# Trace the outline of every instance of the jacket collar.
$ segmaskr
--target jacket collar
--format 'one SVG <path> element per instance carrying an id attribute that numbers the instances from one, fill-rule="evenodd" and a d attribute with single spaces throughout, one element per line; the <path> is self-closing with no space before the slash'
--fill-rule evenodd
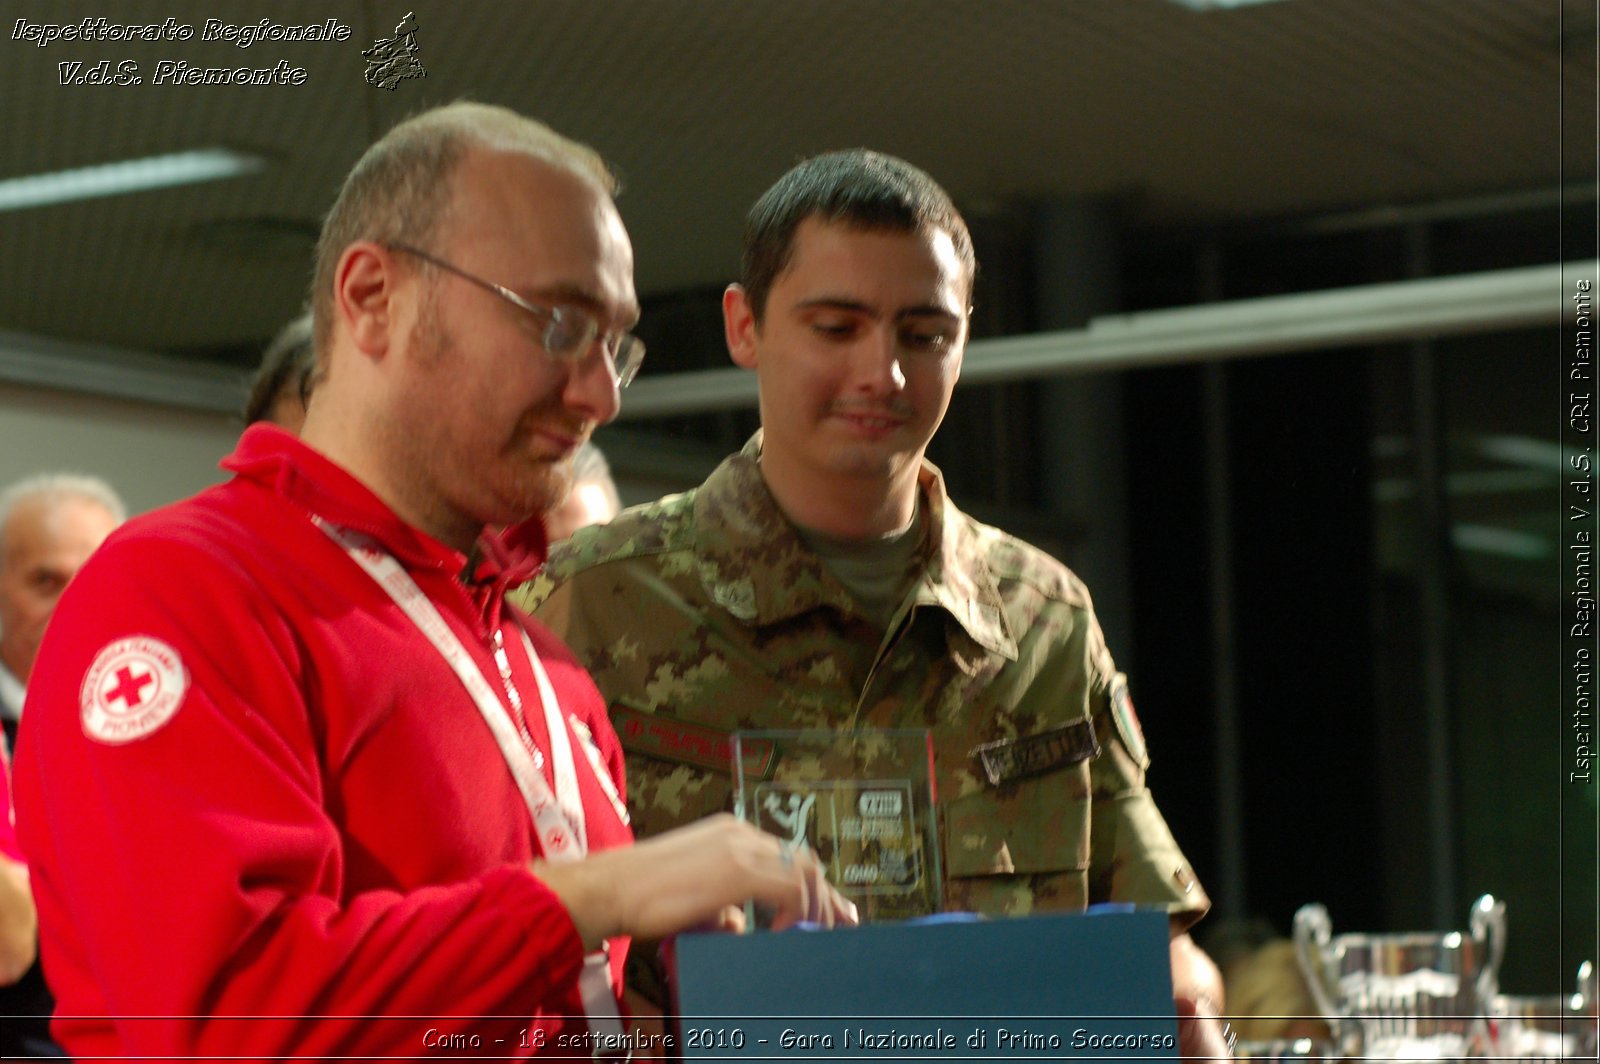
<path id="1" fill-rule="evenodd" d="M 370 536 L 410 570 L 437 570 L 461 579 L 481 608 L 502 597 L 507 589 L 530 578 L 544 562 L 547 538 L 540 516 L 495 534 L 481 535 L 470 557 L 404 522 L 387 504 L 342 467 L 276 425 L 260 424 L 247 428 L 235 450 L 221 465 L 242 479 L 256 483 L 310 514 Z"/>
<path id="2" fill-rule="evenodd" d="M 696 551 L 701 563 L 700 578 L 708 596 L 740 621 L 753 626 L 770 625 L 825 606 L 852 614 L 857 610 L 848 591 L 807 547 L 768 489 L 759 467 L 762 437 L 759 429 L 742 450 L 726 459 L 696 492 L 693 504 Z M 996 581 L 984 560 L 967 519 L 947 498 L 941 472 L 925 460 L 919 476 L 929 533 L 923 571 L 914 591 L 916 605 L 941 607 L 979 646 L 1012 660 L 1018 655 L 1015 637 L 1007 626 Z"/>

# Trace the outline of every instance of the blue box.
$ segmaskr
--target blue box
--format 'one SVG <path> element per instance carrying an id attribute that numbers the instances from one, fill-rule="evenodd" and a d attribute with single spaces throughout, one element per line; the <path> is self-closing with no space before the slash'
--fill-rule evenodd
<path id="1" fill-rule="evenodd" d="M 1092 914 L 1067 914 L 949 923 L 909 921 L 835 930 L 686 935 L 677 940 L 674 959 L 676 1047 L 685 1061 L 718 1059 L 935 1061 L 968 1056 L 1039 1061 L 1084 1058 L 1158 1059 L 1178 1057 L 1169 954 L 1169 922 L 1163 911 Z"/>

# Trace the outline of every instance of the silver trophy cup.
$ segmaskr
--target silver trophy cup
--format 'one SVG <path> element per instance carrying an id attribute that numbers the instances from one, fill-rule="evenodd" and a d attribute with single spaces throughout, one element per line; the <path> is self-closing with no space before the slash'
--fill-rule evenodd
<path id="1" fill-rule="evenodd" d="M 1308 904 L 1295 913 L 1294 936 L 1299 962 L 1311 993 L 1334 1032 L 1343 1055 L 1396 1060 L 1458 1060 L 1492 1051 L 1487 1014 L 1494 998 L 1505 941 L 1504 903 L 1484 894 L 1472 907 L 1469 933 L 1453 932 L 1332 935 L 1329 917 L 1322 904 Z"/>
<path id="2" fill-rule="evenodd" d="M 1491 1004 L 1490 1026 L 1494 1045 L 1498 1056 L 1522 1060 L 1554 1062 L 1596 1059 L 1597 1042 L 1595 966 L 1585 961 L 1579 970 L 1576 993 L 1532 996 L 1496 995 Z"/>

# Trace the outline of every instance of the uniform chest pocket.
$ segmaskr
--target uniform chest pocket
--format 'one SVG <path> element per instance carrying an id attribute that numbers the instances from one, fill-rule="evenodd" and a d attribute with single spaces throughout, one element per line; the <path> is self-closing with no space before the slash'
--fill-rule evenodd
<path id="1" fill-rule="evenodd" d="M 998 915 L 1020 915 L 1039 910 L 1081 909 L 1086 903 L 1090 852 L 1090 779 L 1087 761 L 1042 775 L 969 794 L 944 804 L 942 809 L 946 908 Z"/>

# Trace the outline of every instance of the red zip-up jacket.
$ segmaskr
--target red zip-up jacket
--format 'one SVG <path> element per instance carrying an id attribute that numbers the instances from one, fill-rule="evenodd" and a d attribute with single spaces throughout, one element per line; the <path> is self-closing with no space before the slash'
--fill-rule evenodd
<path id="1" fill-rule="evenodd" d="M 534 741 L 549 751 L 537 688 L 516 627 L 526 626 L 575 734 L 573 746 L 592 851 L 631 842 L 620 807 L 598 782 L 586 744 L 622 791 L 622 755 L 593 682 L 553 634 L 502 602 L 507 587 L 527 577 L 542 555 L 542 531 L 527 552 L 485 540 L 466 582 L 467 558 L 407 525 L 353 477 L 285 432 L 257 426 L 224 463 L 234 478 L 191 499 L 126 523 L 90 560 L 62 597 L 32 673 L 15 777 L 18 831 L 39 905 L 43 962 L 58 1003 L 53 1032 L 73 1057 L 433 1055 L 441 1047 L 505 1056 L 556 1045 L 558 1033 L 585 1030 L 577 984 L 583 946 L 563 905 L 528 869 L 540 850 L 527 808 L 484 719 L 454 672 L 393 601 L 310 519 L 313 514 L 376 539 L 410 572 L 507 704 L 490 646 L 501 628 Z M 625 943 L 614 943 L 612 957 L 617 986 Z"/>

